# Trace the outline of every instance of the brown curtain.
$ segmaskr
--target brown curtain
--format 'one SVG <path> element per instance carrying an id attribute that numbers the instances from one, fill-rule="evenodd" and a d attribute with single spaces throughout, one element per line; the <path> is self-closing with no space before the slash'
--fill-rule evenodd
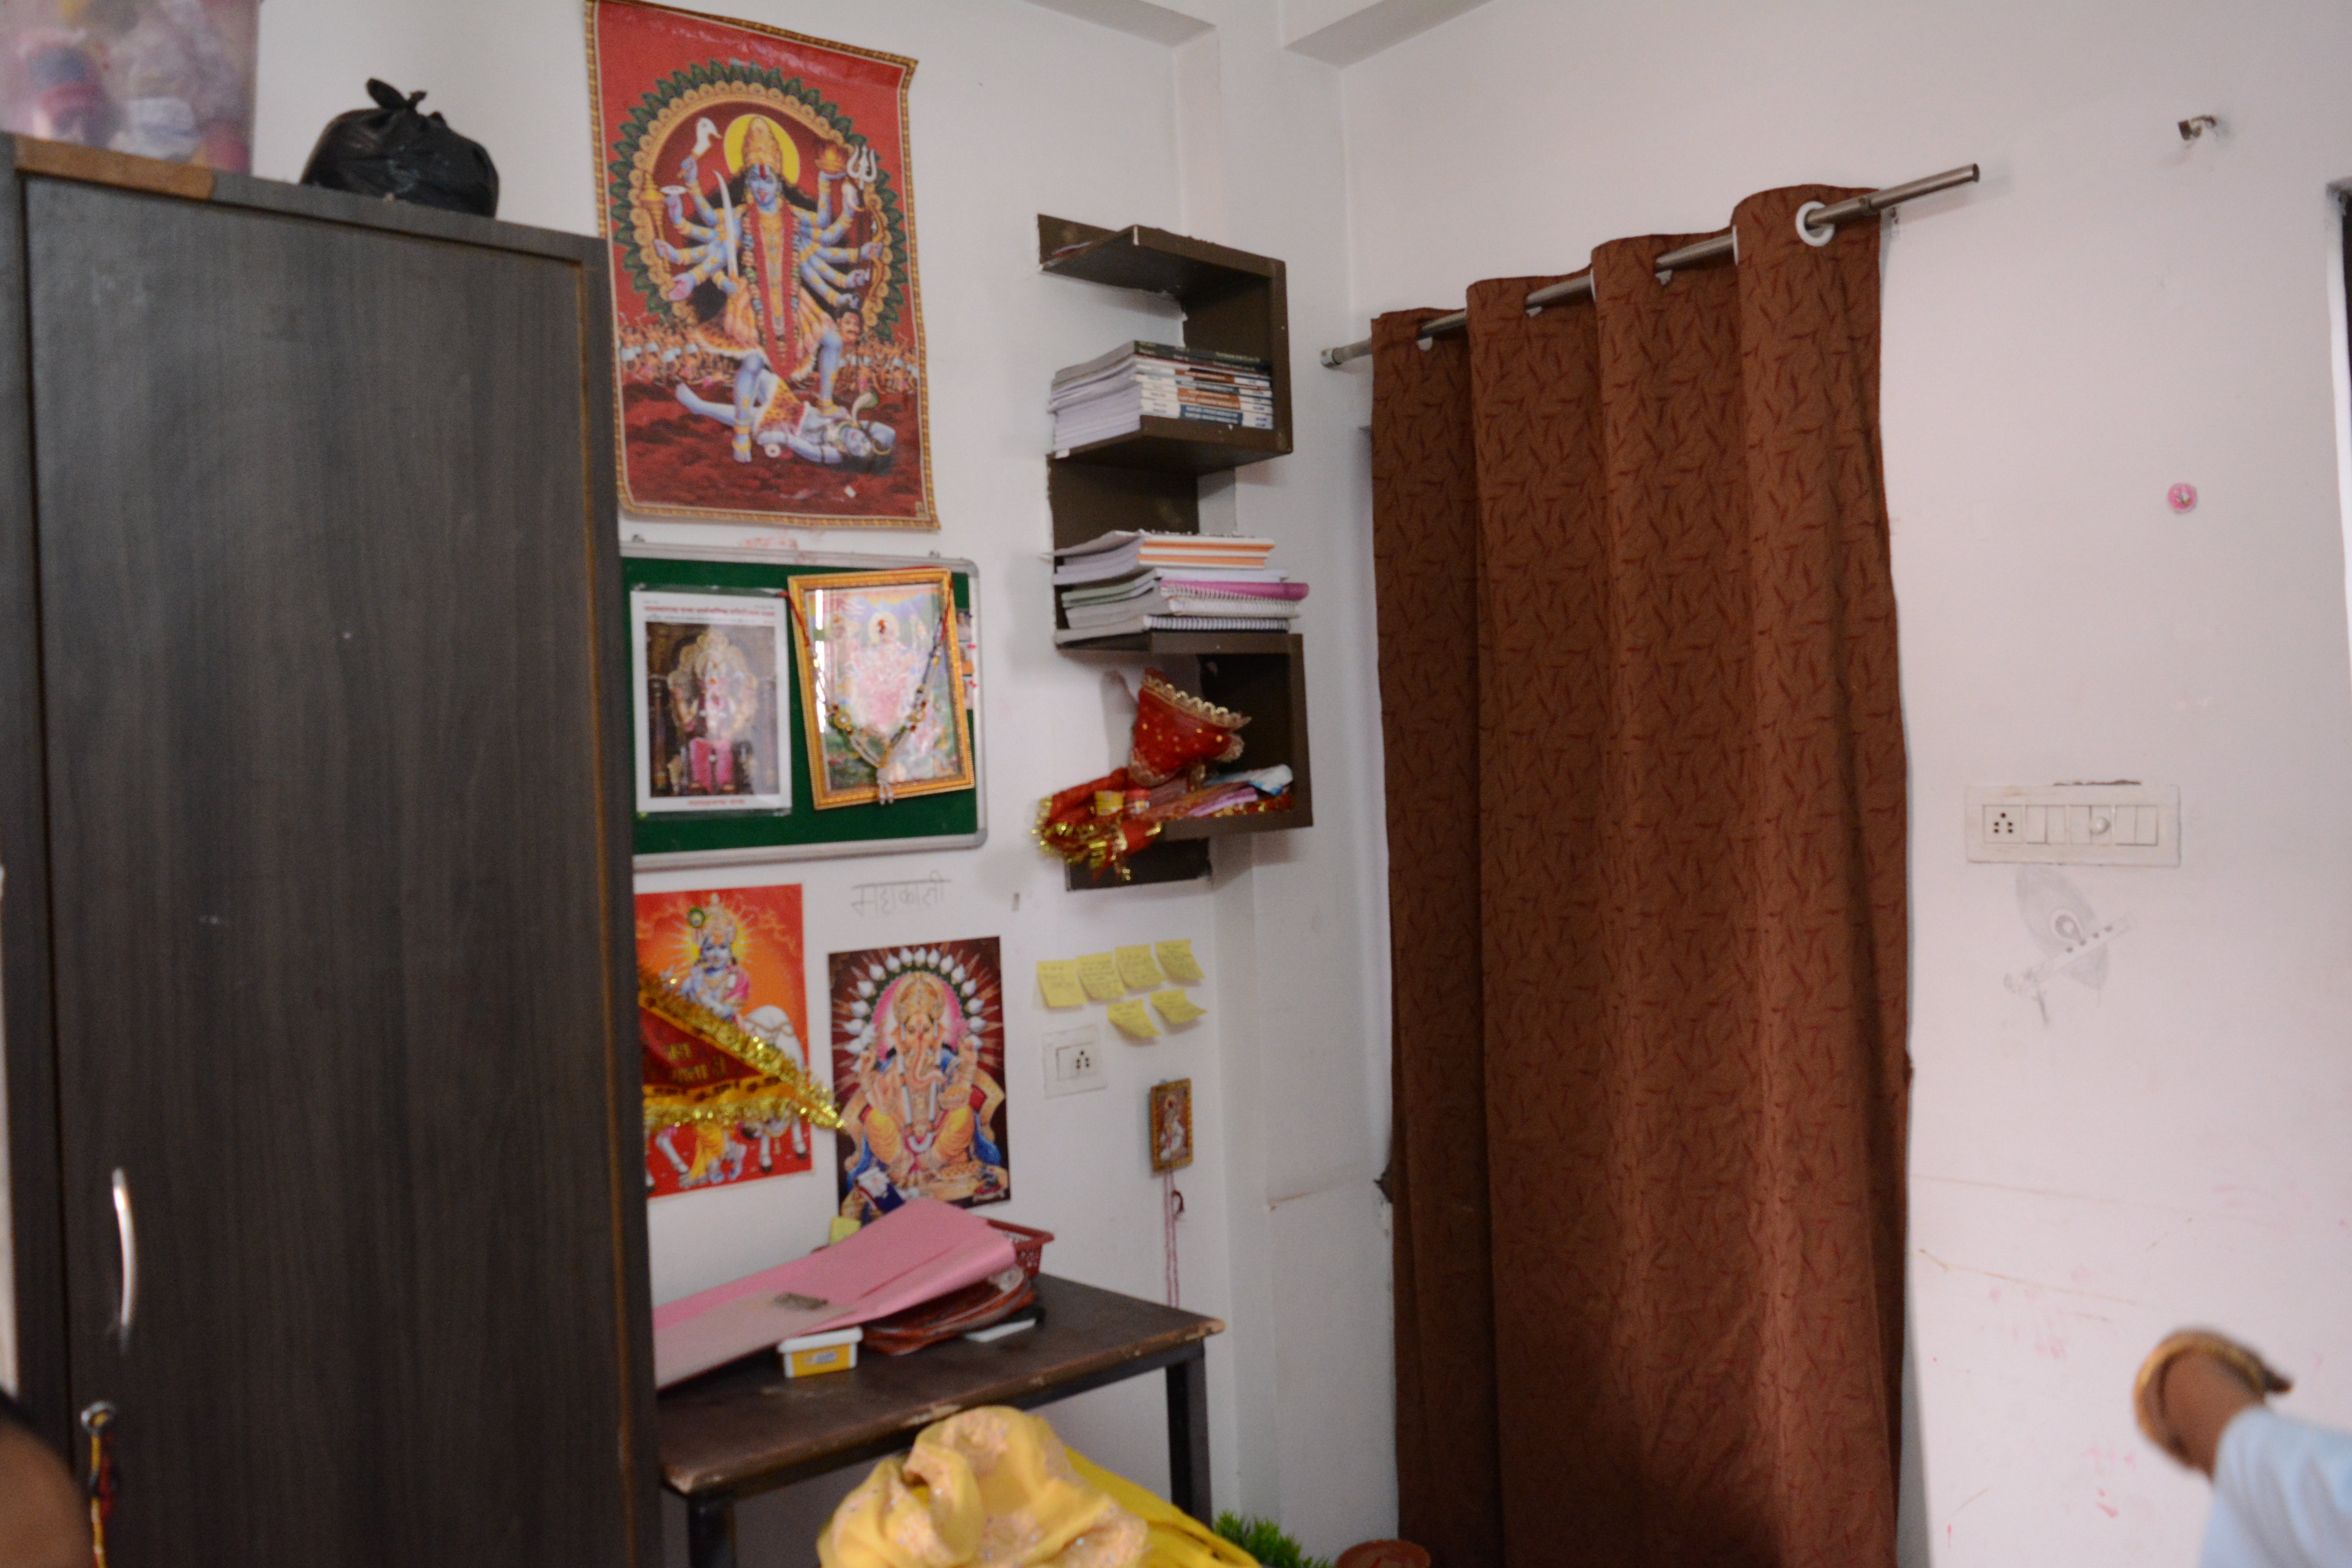
<path id="1" fill-rule="evenodd" d="M 1907 1092 L 1905 767 L 1878 426 L 1878 270 L 1875 225 L 1852 225 L 1818 248 L 1795 232 L 1797 207 L 1853 193 L 1807 186 L 1759 194 L 1738 206 L 1738 261 L 1655 277 L 1654 258 L 1698 236 L 1622 239 L 1594 253 L 1595 300 L 1526 315 L 1522 299 L 1550 278 L 1491 279 L 1470 291 L 1468 333 L 1416 344 L 1423 310 L 1387 316 L 1376 328 L 1375 519 L 1393 937 L 1397 1367 L 1401 1528 L 1450 1568 L 1491 1564 L 1891 1564 L 1895 1560 Z"/>

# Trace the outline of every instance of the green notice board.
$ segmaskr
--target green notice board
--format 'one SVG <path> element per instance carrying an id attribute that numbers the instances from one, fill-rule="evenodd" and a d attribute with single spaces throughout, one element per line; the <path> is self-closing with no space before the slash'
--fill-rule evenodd
<path id="1" fill-rule="evenodd" d="M 887 806 L 868 803 L 815 810 L 799 667 L 802 654 L 796 638 L 786 637 L 786 667 L 779 671 L 778 689 L 793 784 L 791 810 L 635 815 L 635 850 L 640 867 L 817 858 L 976 846 L 983 841 L 985 761 L 979 713 L 969 708 L 975 783 L 973 789 L 901 798 Z M 965 647 L 976 651 L 972 616 L 975 568 L 970 561 L 833 554 L 799 556 L 631 543 L 623 545 L 625 588 L 786 596 L 792 578 L 916 567 L 948 570 Z M 647 703 L 651 693 L 634 689 L 633 704 Z M 625 619 L 625 635 L 634 637 L 633 621 Z"/>

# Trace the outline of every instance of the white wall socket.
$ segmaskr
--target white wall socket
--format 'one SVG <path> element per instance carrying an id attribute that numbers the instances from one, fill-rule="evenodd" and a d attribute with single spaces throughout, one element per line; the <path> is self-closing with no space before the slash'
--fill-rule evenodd
<path id="1" fill-rule="evenodd" d="M 1969 786 L 1966 791 L 1964 830 L 1967 858 L 1970 861 L 2111 865 L 2178 866 L 2180 862 L 2179 788 L 2128 782 L 2034 786 Z"/>
<path id="2" fill-rule="evenodd" d="M 1106 1089 L 1100 1026 L 1089 1025 L 1046 1034 L 1042 1038 L 1046 1096 L 1055 1097 Z"/>

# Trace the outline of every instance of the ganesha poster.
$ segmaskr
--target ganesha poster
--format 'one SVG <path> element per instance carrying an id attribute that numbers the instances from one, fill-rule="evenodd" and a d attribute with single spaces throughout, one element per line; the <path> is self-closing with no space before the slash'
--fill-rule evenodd
<path id="1" fill-rule="evenodd" d="M 675 986 L 683 997 L 782 1051 L 805 1071 L 809 1065 L 801 887 L 793 885 L 695 892 L 639 893 L 634 905 L 637 963 Z M 759 1121 L 677 1125 L 659 1128 L 647 1139 L 647 1196 L 659 1196 L 808 1171 L 812 1166 L 811 1129 L 797 1117 L 781 1115 Z M 753 1069 L 643 1007 L 638 1016 L 646 1083 L 682 1089 L 706 1089 L 734 1079 L 757 1079 Z"/>
<path id="2" fill-rule="evenodd" d="M 639 813 L 751 809 L 790 811 L 792 785 L 781 679 L 786 665 L 783 601 L 774 595 L 723 595 L 635 588 L 630 593 L 635 710 L 633 716 L 636 809 Z"/>
<path id="3" fill-rule="evenodd" d="M 893 1210 L 909 1197 L 928 1196 L 967 1207 L 1005 1200 L 1011 1195 L 1003 1079 L 1004 1032 L 999 941 L 989 938 L 833 953 L 829 960 L 835 1097 L 844 1121 L 838 1133 L 840 1214 L 864 1221 Z"/>
<path id="4" fill-rule="evenodd" d="M 907 115 L 913 60 L 628 0 L 589 0 L 588 26 L 604 236 L 612 247 L 622 502 L 638 512 L 822 527 L 935 528 Z"/>

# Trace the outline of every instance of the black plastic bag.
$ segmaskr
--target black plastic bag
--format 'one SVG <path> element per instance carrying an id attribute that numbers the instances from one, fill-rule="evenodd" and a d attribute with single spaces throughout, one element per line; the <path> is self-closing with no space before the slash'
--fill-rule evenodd
<path id="1" fill-rule="evenodd" d="M 440 113 L 420 114 L 415 106 L 426 93 L 405 94 L 380 79 L 370 79 L 366 88 L 379 108 L 349 111 L 331 121 L 320 135 L 301 176 L 301 184 L 488 216 L 495 216 L 500 184 L 495 165 L 484 147 L 449 129 Z"/>

